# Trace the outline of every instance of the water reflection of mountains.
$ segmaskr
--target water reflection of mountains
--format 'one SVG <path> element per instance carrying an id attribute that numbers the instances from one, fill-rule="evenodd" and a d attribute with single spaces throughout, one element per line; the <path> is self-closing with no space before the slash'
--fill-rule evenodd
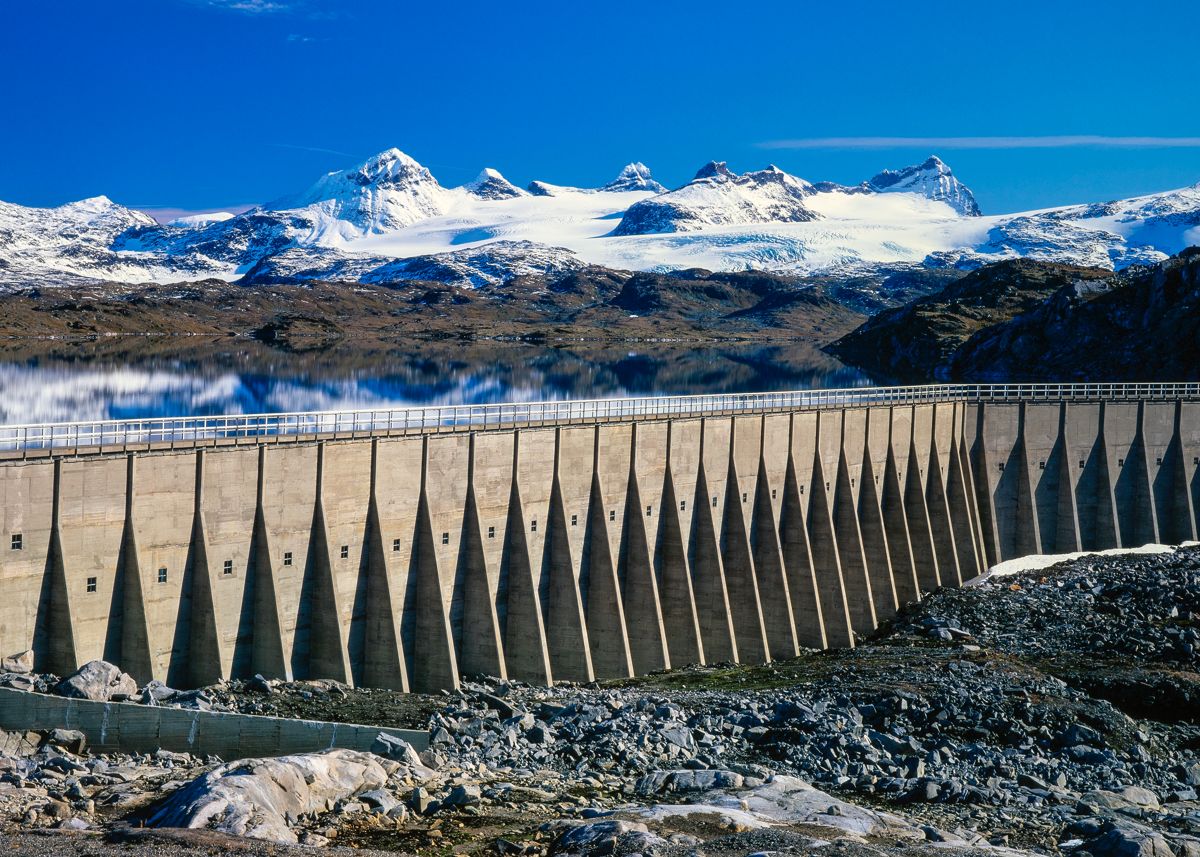
<path id="1" fill-rule="evenodd" d="M 457 340 L 414 343 L 415 351 L 393 346 L 368 349 L 336 346 L 319 350 L 286 352 L 244 339 L 188 339 L 140 340 L 95 341 L 82 353 L 78 344 L 43 343 L 38 354 L 25 353 L 0 366 L 0 419 L 3 423 L 233 413 L 360 408 L 430 404 L 457 404 L 520 400 L 761 391 L 863 385 L 870 380 L 807 343 L 764 342 L 760 344 L 578 343 L 556 346 Z"/>

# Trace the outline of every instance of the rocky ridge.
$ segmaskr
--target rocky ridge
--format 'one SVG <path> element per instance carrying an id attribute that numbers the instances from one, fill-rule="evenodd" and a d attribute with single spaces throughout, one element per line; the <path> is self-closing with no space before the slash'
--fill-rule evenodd
<path id="1" fill-rule="evenodd" d="M 881 377 L 920 380 L 1005 381 L 1015 378 L 1032 381 L 1086 381 L 1191 380 L 1200 368 L 1200 249 L 1193 248 L 1165 261 L 1113 274 L 1098 268 L 1082 268 L 1021 260 L 992 264 L 948 285 L 940 293 L 921 298 L 904 307 L 885 310 L 828 347 L 830 352 Z"/>

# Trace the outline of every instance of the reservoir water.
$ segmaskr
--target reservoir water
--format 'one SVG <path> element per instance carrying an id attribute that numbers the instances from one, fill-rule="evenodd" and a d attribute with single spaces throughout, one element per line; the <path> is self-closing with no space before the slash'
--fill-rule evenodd
<path id="1" fill-rule="evenodd" d="M 283 350 L 240 338 L 95 341 L 82 349 L 79 343 L 43 343 L 33 352 L 0 354 L 0 425 L 167 416 L 258 413 L 522 401 L 854 387 L 871 384 L 871 379 L 805 343 L 728 344 L 576 343 L 556 346 L 449 340 L 366 352 L 347 345 L 303 351 Z"/>

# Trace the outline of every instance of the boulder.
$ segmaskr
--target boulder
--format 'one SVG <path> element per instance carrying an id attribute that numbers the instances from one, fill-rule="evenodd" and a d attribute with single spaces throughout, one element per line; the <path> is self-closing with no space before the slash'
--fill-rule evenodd
<path id="1" fill-rule="evenodd" d="M 6 673 L 23 674 L 28 674 L 32 672 L 34 667 L 34 654 L 32 650 L 27 650 L 22 652 L 5 657 L 0 663 L 0 672 Z"/>
<path id="2" fill-rule="evenodd" d="M 410 744 L 402 739 L 388 733 L 382 732 L 376 736 L 371 747 L 371 752 L 383 757 L 412 766 L 422 766 L 421 758 Z"/>
<path id="3" fill-rule="evenodd" d="M 740 789 L 743 785 L 743 776 L 732 771 L 716 770 L 678 770 L 651 772 L 639 780 L 634 788 L 637 794 L 648 795 L 665 793 L 698 791 L 706 791 L 714 789 Z"/>
<path id="4" fill-rule="evenodd" d="M 387 782 L 388 772 L 375 755 L 347 750 L 331 750 L 321 753 L 292 755 L 275 758 L 244 760 L 223 765 L 197 778 L 168 796 L 149 817 L 147 826 L 197 829 L 206 828 L 233 835 L 293 844 L 299 840 L 289 824 L 302 815 L 330 811 L 338 804 L 365 792 L 381 789 Z"/>
<path id="5" fill-rule="evenodd" d="M 646 852 L 656 846 L 667 846 L 666 841 L 651 832 L 645 824 L 622 820 L 604 820 L 574 826 L 562 833 L 551 846 L 550 853 L 554 855 L 567 854 L 591 857 L 621 853 Z"/>
<path id="6" fill-rule="evenodd" d="M 1174 857 L 1174 853 L 1163 836 L 1147 828 L 1123 825 L 1115 827 L 1086 845 L 1087 850 L 1095 857 Z"/>
<path id="7" fill-rule="evenodd" d="M 88 736 L 76 729 L 54 729 L 46 737 L 46 743 L 53 747 L 57 747 L 77 755 L 82 755 L 88 744 Z"/>
<path id="8" fill-rule="evenodd" d="M 116 666 L 103 660 L 94 660 L 85 664 L 74 673 L 61 681 L 54 687 L 54 693 L 60 696 L 97 701 L 120 701 L 131 698 L 138 694 L 138 686 L 135 680 Z"/>

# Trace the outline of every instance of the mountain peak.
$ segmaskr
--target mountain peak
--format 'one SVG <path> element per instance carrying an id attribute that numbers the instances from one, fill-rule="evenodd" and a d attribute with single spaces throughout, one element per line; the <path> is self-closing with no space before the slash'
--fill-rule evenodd
<path id="1" fill-rule="evenodd" d="M 630 191 L 649 191 L 655 193 L 662 193 L 667 189 L 652 178 L 650 169 L 644 164 L 640 162 L 631 162 L 624 167 L 613 181 L 601 187 L 601 191 L 617 192 Z"/>
<path id="2" fill-rule="evenodd" d="M 393 147 L 369 158 L 356 168 L 348 171 L 344 174 L 357 185 L 401 185 L 416 182 L 437 183 L 431 173 L 413 158 L 397 148 Z"/>
<path id="3" fill-rule="evenodd" d="M 714 178 L 712 179 L 731 179 L 736 178 L 735 174 L 729 169 L 726 161 L 710 161 L 696 173 L 694 180 Z"/>
<path id="4" fill-rule="evenodd" d="M 944 202 L 960 214 L 968 216 L 979 216 L 981 211 L 970 190 L 956 178 L 948 165 L 934 154 L 921 163 L 896 170 L 883 170 L 863 185 L 866 190 L 883 193 L 888 192 L 917 193 L 935 201 Z"/>
<path id="5" fill-rule="evenodd" d="M 318 206 L 321 218 L 337 235 L 343 233 L 347 227 L 353 231 L 377 233 L 406 226 L 423 219 L 441 214 L 447 202 L 447 192 L 424 166 L 397 148 L 390 148 L 371 157 L 355 167 L 326 174 L 301 195 L 282 199 L 265 206 L 265 210 L 287 210 Z"/>
<path id="6" fill-rule="evenodd" d="M 504 199 L 523 196 L 527 194 L 515 186 L 510 182 L 498 171 L 492 168 L 484 168 L 474 180 L 463 186 L 471 194 L 482 199 Z"/>

